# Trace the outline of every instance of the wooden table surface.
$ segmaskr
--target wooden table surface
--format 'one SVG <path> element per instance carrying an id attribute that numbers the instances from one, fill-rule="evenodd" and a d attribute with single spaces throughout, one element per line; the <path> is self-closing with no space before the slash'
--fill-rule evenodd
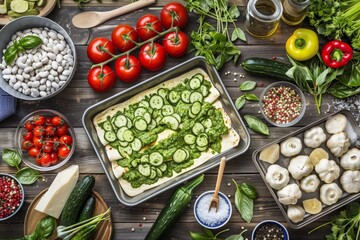
<path id="1" fill-rule="evenodd" d="M 38 109 L 54 109 L 64 114 L 70 121 L 76 132 L 76 149 L 72 158 L 66 165 L 79 164 L 81 175 L 92 174 L 96 179 L 95 190 L 100 193 L 112 209 L 113 233 L 113 239 L 143 239 L 154 222 L 166 201 L 175 189 L 170 190 L 142 204 L 132 207 L 128 207 L 118 202 L 82 126 L 81 119 L 84 111 L 90 106 L 127 88 L 131 85 L 117 81 L 115 88 L 107 93 L 96 93 L 87 85 L 87 73 L 91 65 L 86 55 L 86 48 L 91 39 L 102 36 L 110 38 L 111 32 L 115 26 L 121 23 L 125 23 L 135 26 L 136 20 L 145 13 L 159 14 L 161 8 L 167 1 L 161 0 L 152 6 L 111 20 L 97 27 L 90 29 L 76 29 L 71 22 L 71 18 L 80 11 L 72 0 L 63 0 L 61 9 L 55 8 L 48 17 L 58 23 L 69 33 L 75 44 L 78 57 L 78 67 L 74 77 L 66 89 L 51 99 L 44 101 L 18 101 L 16 114 L 0 123 L 0 151 L 5 148 L 14 148 L 14 138 L 15 130 L 20 120 L 29 113 Z M 224 227 L 231 229 L 223 237 L 240 233 L 243 228 L 247 229 L 245 236 L 250 239 L 251 233 L 255 225 L 263 220 L 272 219 L 281 222 L 287 226 L 284 218 L 252 161 L 252 152 L 259 147 L 294 131 L 336 110 L 331 106 L 333 100 L 332 96 L 325 95 L 321 116 L 317 113 L 313 99 L 310 95 L 306 94 L 307 100 L 307 109 L 304 118 L 293 127 L 285 128 L 270 127 L 271 136 L 263 136 L 249 130 L 251 135 L 251 147 L 246 153 L 228 162 L 226 166 L 221 191 L 230 196 L 234 209 L 230 222 Z M 273 36 L 263 39 L 257 39 L 247 34 L 247 43 L 239 41 L 236 43 L 242 52 L 240 61 L 253 56 L 282 59 L 286 58 L 284 46 L 286 40 L 296 28 L 288 26 L 281 21 L 281 26 Z M 27 208 L 36 195 L 49 186 L 57 173 L 64 168 L 44 173 L 45 181 L 38 181 L 33 185 L 25 187 L 26 196 L 24 205 L 18 214 L 9 220 L 0 223 L 0 237 L 20 237 L 23 233 L 23 223 Z M 255 201 L 254 218 L 250 224 L 245 223 L 240 217 L 234 206 L 234 195 L 235 189 L 231 179 L 241 182 L 247 182 L 254 185 L 259 193 L 259 198 Z M 259 96 L 264 87 L 273 82 L 271 78 L 260 78 L 244 72 L 239 64 L 235 65 L 230 61 L 219 73 L 231 97 L 234 101 L 241 93 L 238 87 L 242 81 L 249 80 L 262 81 L 265 85 L 261 87 L 257 87 L 253 92 Z M 193 197 L 190 205 L 171 231 L 167 239 L 190 239 L 189 231 L 198 232 L 203 230 L 196 221 L 193 214 L 193 204 L 197 197 Z M 289 229 L 291 239 L 325 239 L 325 235 L 329 232 L 329 228 L 324 228 L 308 236 L 308 231 L 329 220 L 333 213 L 299 230 Z M 116 7 L 129 3 L 131 0 L 121 1 L 104 0 L 102 4 L 93 0 L 87 5 L 86 10 L 110 10 Z M 217 168 L 207 171 L 204 182 L 195 191 L 195 196 L 214 188 L 216 179 Z M 250 114 L 261 117 L 258 103 L 247 103 L 240 113 L 241 115 Z M 237 0 L 237 4 L 241 12 L 241 16 L 236 23 L 244 30 L 244 16 L 246 0 Z M 189 54 L 180 59 L 168 58 L 165 69 L 172 67 L 185 60 L 192 58 L 194 54 Z M 189 23 L 185 31 L 190 33 L 192 29 L 197 29 L 196 16 L 191 13 Z M 15 170 L 0 161 L 0 172 L 15 174 Z M 224 75 L 227 71 L 244 74 L 245 78 L 234 80 L 234 75 Z M 144 70 L 140 79 L 135 82 L 140 83 L 154 74 Z M 305 22 L 299 26 L 308 26 Z"/>

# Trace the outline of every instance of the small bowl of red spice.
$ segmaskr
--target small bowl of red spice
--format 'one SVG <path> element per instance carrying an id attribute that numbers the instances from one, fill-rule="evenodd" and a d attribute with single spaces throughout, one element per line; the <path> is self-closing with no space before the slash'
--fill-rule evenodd
<path id="1" fill-rule="evenodd" d="M 262 114 L 266 121 L 275 126 L 282 127 L 286 127 L 291 126 L 297 123 L 304 116 L 306 108 L 306 101 L 305 97 L 303 93 L 298 87 L 293 84 L 288 82 L 281 81 L 269 85 L 269 86 L 264 89 L 260 97 L 260 109 Z"/>
<path id="2" fill-rule="evenodd" d="M 20 209 L 22 206 L 24 202 L 24 191 L 23 187 L 19 181 L 13 176 L 5 173 L 0 173 L 0 221 L 3 221 L 10 218 L 16 214 Z"/>

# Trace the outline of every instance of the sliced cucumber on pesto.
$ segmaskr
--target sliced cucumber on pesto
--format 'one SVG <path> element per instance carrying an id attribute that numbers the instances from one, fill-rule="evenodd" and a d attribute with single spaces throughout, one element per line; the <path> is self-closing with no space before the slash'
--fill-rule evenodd
<path id="1" fill-rule="evenodd" d="M 153 168 L 151 168 L 150 175 L 149 174 L 149 179 L 155 179 L 157 177 L 157 173 L 155 169 Z"/>
<path id="2" fill-rule="evenodd" d="M 196 90 L 196 89 L 200 88 L 202 81 L 198 78 L 193 77 L 189 82 L 189 86 L 192 90 Z"/>
<path id="3" fill-rule="evenodd" d="M 110 122 L 109 121 L 105 121 L 104 123 L 103 121 L 102 128 L 103 130 L 108 131 L 112 131 L 112 126 Z"/>
<path id="4" fill-rule="evenodd" d="M 138 168 L 139 173 L 146 177 L 150 176 L 151 172 L 151 168 L 149 164 L 140 164 L 139 163 Z M 155 171 L 155 175 L 156 177 L 156 173 Z"/>
<path id="5" fill-rule="evenodd" d="M 166 116 L 162 118 L 161 123 L 167 126 L 171 129 L 174 130 L 178 129 L 179 125 L 179 123 L 177 119 L 175 117 L 171 116 Z"/>
<path id="6" fill-rule="evenodd" d="M 178 149 L 174 152 L 173 157 L 174 162 L 179 163 L 180 163 L 184 162 L 187 158 L 187 154 L 185 150 L 181 148 Z"/>
<path id="7" fill-rule="evenodd" d="M 141 140 L 138 138 L 134 138 L 134 140 L 130 143 L 132 150 L 137 152 L 141 150 L 142 146 L 143 146 Z"/>
<path id="8" fill-rule="evenodd" d="M 154 169 L 156 170 L 156 175 L 159 179 L 160 178 L 163 176 L 163 172 L 158 168 Z"/>
<path id="9" fill-rule="evenodd" d="M 113 141 L 117 140 L 117 138 L 116 134 L 112 131 L 106 131 L 104 135 L 105 140 L 109 142 L 115 142 Z"/>
<path id="10" fill-rule="evenodd" d="M 186 144 L 190 145 L 194 144 L 196 140 L 196 136 L 192 134 L 187 134 L 184 136 L 184 140 Z"/>
<path id="11" fill-rule="evenodd" d="M 164 101 L 162 97 L 158 95 L 154 94 L 156 95 L 151 96 L 150 100 L 149 101 L 150 107 L 154 109 L 161 109 L 163 107 L 164 103 Z"/>
<path id="12" fill-rule="evenodd" d="M 202 133 L 198 135 L 196 139 L 196 142 L 197 146 L 202 147 L 204 147 L 208 145 L 208 143 L 209 143 L 207 134 L 203 133 Z"/>
<path id="13" fill-rule="evenodd" d="M 149 161 L 151 165 L 155 166 L 159 166 L 163 163 L 164 159 L 162 154 L 158 152 L 154 152 L 149 155 Z"/>
<path id="14" fill-rule="evenodd" d="M 204 76 L 200 73 L 195 74 L 192 78 L 198 78 L 200 81 L 202 83 L 204 79 Z"/>
<path id="15" fill-rule="evenodd" d="M 142 117 L 147 111 L 147 109 L 143 107 L 141 107 L 137 108 L 134 112 L 134 116 L 137 117 Z"/>
<path id="16" fill-rule="evenodd" d="M 166 163 L 162 163 L 158 168 L 163 172 L 165 172 L 167 169 L 167 164 Z"/>
<path id="17" fill-rule="evenodd" d="M 182 91 L 181 96 L 181 100 L 186 103 L 190 103 L 190 96 L 191 92 L 187 90 L 183 90 L 185 91 Z"/>
<path id="18" fill-rule="evenodd" d="M 128 120 L 126 116 L 122 115 L 119 115 L 115 117 L 114 124 L 117 128 L 120 128 L 124 126 L 127 126 L 127 122 Z"/>
<path id="19" fill-rule="evenodd" d="M 129 144 L 129 142 L 123 141 L 119 141 L 119 145 L 123 147 L 127 147 Z"/>
<path id="20" fill-rule="evenodd" d="M 200 87 L 200 92 L 202 93 L 203 97 L 207 97 L 209 95 L 209 91 L 207 87 L 203 85 Z"/>
<path id="21" fill-rule="evenodd" d="M 167 95 L 169 90 L 165 88 L 161 88 L 157 90 L 157 94 L 163 98 L 166 98 Z"/>
<path id="22" fill-rule="evenodd" d="M 149 112 L 145 112 L 147 113 L 144 113 L 143 117 L 147 123 L 148 124 L 150 124 L 152 119 L 151 114 Z"/>
<path id="23" fill-rule="evenodd" d="M 157 123 L 153 118 L 147 128 L 148 131 L 149 129 L 149 131 L 154 129 L 157 125 Z"/>
<path id="24" fill-rule="evenodd" d="M 141 117 L 139 117 L 135 119 L 134 122 L 134 126 L 137 130 L 141 131 L 145 131 L 147 129 L 148 125 L 147 121 L 143 118 Z"/>
<path id="25" fill-rule="evenodd" d="M 117 134 L 117 138 L 121 141 L 125 141 L 123 136 L 124 132 L 124 131 L 128 130 L 128 128 L 124 126 L 125 127 L 120 127 L 122 128 L 118 129 L 116 136 Z"/>
<path id="26" fill-rule="evenodd" d="M 171 115 L 177 119 L 180 124 L 181 122 L 181 116 L 179 114 L 175 113 Z"/>
<path id="27" fill-rule="evenodd" d="M 143 107 L 147 109 L 151 106 L 150 105 L 148 101 L 144 100 L 142 100 L 138 105 L 139 107 Z"/>
<path id="28" fill-rule="evenodd" d="M 149 155 L 145 154 L 147 155 L 143 155 L 140 160 L 141 163 L 149 163 Z"/>
<path id="29" fill-rule="evenodd" d="M 199 114 L 201 110 L 201 108 L 202 106 L 200 102 L 196 101 L 197 102 L 194 102 L 190 109 L 192 114 L 195 115 Z"/>
<path id="30" fill-rule="evenodd" d="M 171 103 L 176 104 L 181 98 L 180 94 L 179 93 L 179 92 L 173 90 L 169 92 L 168 98 Z"/>
<path id="31" fill-rule="evenodd" d="M 126 129 L 123 133 L 123 137 L 124 141 L 131 142 L 134 140 L 134 135 L 132 131 L 128 129 Z"/>
<path id="32" fill-rule="evenodd" d="M 170 105 L 164 105 L 161 110 L 162 115 L 164 116 L 168 116 L 173 114 L 174 112 L 174 107 Z"/>
<path id="33" fill-rule="evenodd" d="M 210 118 L 206 118 L 208 119 L 205 119 L 202 123 L 204 127 L 208 129 L 212 127 L 213 123 L 212 125 L 212 120 Z"/>
<path id="34" fill-rule="evenodd" d="M 203 95 L 201 93 L 197 92 L 192 92 L 190 95 L 190 103 L 198 102 L 202 102 L 203 100 Z"/>
<path id="35" fill-rule="evenodd" d="M 132 167 L 136 168 L 137 167 L 139 163 L 139 159 L 135 159 L 131 161 L 131 163 Z"/>
<path id="36" fill-rule="evenodd" d="M 196 122 L 193 127 L 192 130 L 192 131 L 195 135 L 199 135 L 199 134 L 204 132 L 205 130 L 204 126 L 200 123 Z"/>

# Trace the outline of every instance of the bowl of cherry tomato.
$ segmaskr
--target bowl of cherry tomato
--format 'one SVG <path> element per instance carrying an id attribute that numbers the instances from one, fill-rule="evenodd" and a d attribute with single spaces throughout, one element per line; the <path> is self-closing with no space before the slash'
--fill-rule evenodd
<path id="1" fill-rule="evenodd" d="M 22 119 L 17 128 L 15 136 L 16 136 L 16 140 L 15 144 L 20 155 L 25 164 L 32 168 L 42 171 L 49 171 L 62 167 L 71 157 L 75 148 L 75 135 L 74 130 L 65 116 L 58 112 L 53 110 L 44 109 L 35 111 L 29 114 Z"/>

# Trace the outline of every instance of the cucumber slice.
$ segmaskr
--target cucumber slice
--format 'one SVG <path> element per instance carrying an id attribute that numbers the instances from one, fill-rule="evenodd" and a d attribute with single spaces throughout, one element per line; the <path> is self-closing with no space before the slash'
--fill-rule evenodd
<path id="1" fill-rule="evenodd" d="M 191 111 L 191 108 L 189 108 L 188 113 L 188 114 L 190 118 L 194 118 L 198 115 L 194 115 Z"/>
<path id="2" fill-rule="evenodd" d="M 150 176 L 151 172 L 151 169 L 149 164 L 140 164 L 138 167 L 138 169 L 139 173 L 146 177 Z M 156 177 L 156 173 L 155 171 L 155 175 Z"/>
<path id="3" fill-rule="evenodd" d="M 196 146 L 197 149 L 201 152 L 205 152 L 208 148 L 208 146 L 200 147 L 201 146 Z"/>
<path id="4" fill-rule="evenodd" d="M 142 107 L 138 107 L 134 112 L 134 116 L 136 117 L 140 117 L 138 116 L 142 117 L 147 111 L 147 109 Z"/>
<path id="5" fill-rule="evenodd" d="M 196 89 L 200 88 L 201 84 L 201 80 L 199 78 L 193 77 L 189 82 L 189 86 L 192 90 L 196 90 Z"/>
<path id="6" fill-rule="evenodd" d="M 160 124 L 163 118 L 162 116 L 158 116 L 155 120 L 157 124 Z"/>
<path id="7" fill-rule="evenodd" d="M 175 113 L 171 115 L 177 119 L 180 124 L 181 122 L 181 116 L 179 114 Z"/>
<path id="8" fill-rule="evenodd" d="M 157 94 L 163 98 L 166 98 L 167 95 L 169 90 L 165 88 L 160 88 L 159 90 L 158 88 Z"/>
<path id="9" fill-rule="evenodd" d="M 132 131 L 128 129 L 126 129 L 123 133 L 123 137 L 124 141 L 131 142 L 134 140 L 134 135 Z"/>
<path id="10" fill-rule="evenodd" d="M 174 162 L 179 163 L 180 163 L 184 162 L 187 158 L 187 154 L 185 150 L 181 148 L 178 149 L 174 152 L 173 157 Z"/>
<path id="11" fill-rule="evenodd" d="M 144 113 L 143 117 L 147 123 L 148 124 L 150 124 L 152 119 L 151 114 L 149 112 L 145 112 L 147 113 Z"/>
<path id="12" fill-rule="evenodd" d="M 197 102 L 194 102 L 190 109 L 192 114 L 196 115 L 200 113 L 201 109 L 201 107 L 202 107 L 200 102 L 196 101 Z"/>
<path id="13" fill-rule="evenodd" d="M 128 118 L 126 116 L 122 115 L 119 115 L 115 117 L 114 124 L 116 127 L 120 128 L 124 126 L 127 126 Z"/>
<path id="14" fill-rule="evenodd" d="M 6 4 L 1 4 L 0 7 L 0 14 L 7 14 L 7 8 Z"/>
<path id="15" fill-rule="evenodd" d="M 135 159 L 132 161 L 131 162 L 132 167 L 136 168 L 137 167 L 139 163 L 139 159 Z"/>
<path id="16" fill-rule="evenodd" d="M 15 12 L 18 13 L 26 13 L 24 12 L 28 11 L 29 7 L 29 3 L 27 1 L 21 0 L 12 0 L 10 4 L 10 9 Z"/>
<path id="17" fill-rule="evenodd" d="M 129 144 L 129 142 L 123 141 L 119 141 L 119 145 L 123 147 L 127 147 Z"/>
<path id="18" fill-rule="evenodd" d="M 151 165 L 156 166 L 160 166 L 163 162 L 163 157 L 161 153 L 157 152 L 154 152 L 150 154 L 149 157 L 149 161 Z"/>
<path id="19" fill-rule="evenodd" d="M 129 155 L 129 146 L 126 147 L 118 146 L 118 150 L 121 156 L 125 158 L 129 158 L 129 156 L 130 156 L 132 152 L 130 153 Z M 132 151 L 131 148 L 130 149 Z"/>
<path id="20" fill-rule="evenodd" d="M 154 169 L 156 170 L 156 176 L 159 178 L 161 178 L 163 175 L 162 171 L 158 168 Z"/>
<path id="21" fill-rule="evenodd" d="M 204 79 L 204 76 L 200 73 L 195 74 L 192 78 L 198 78 L 201 82 L 202 83 Z"/>
<path id="22" fill-rule="evenodd" d="M 149 155 L 145 154 L 147 155 L 143 155 L 140 160 L 141 163 L 149 163 Z"/>
<path id="23" fill-rule="evenodd" d="M 166 104 L 168 105 L 164 105 L 161 110 L 163 116 L 165 116 L 172 115 L 174 112 L 174 108 L 170 105 Z"/>
<path id="24" fill-rule="evenodd" d="M 179 123 L 178 121 L 175 117 L 171 116 L 166 116 L 162 118 L 161 123 L 165 124 L 166 126 L 170 127 L 170 129 L 174 130 L 178 129 L 179 125 Z"/>
<path id="25" fill-rule="evenodd" d="M 127 118 L 127 126 L 130 130 L 132 128 L 133 124 L 132 120 L 129 118 Z"/>
<path id="26" fill-rule="evenodd" d="M 163 172 L 165 172 L 167 169 L 167 164 L 166 163 L 162 163 L 158 168 Z"/>
<path id="27" fill-rule="evenodd" d="M 132 150 L 137 152 L 140 151 L 143 145 L 140 139 L 138 138 L 134 138 L 134 140 L 130 143 Z"/>
<path id="28" fill-rule="evenodd" d="M 148 125 L 145 119 L 143 118 L 139 118 L 141 117 L 137 118 L 134 122 L 134 125 L 137 130 L 141 131 L 145 131 L 147 129 Z"/>
<path id="29" fill-rule="evenodd" d="M 202 102 L 203 100 L 203 95 L 201 93 L 197 92 L 192 92 L 190 95 L 190 103 L 198 102 Z"/>
<path id="30" fill-rule="evenodd" d="M 192 131 L 195 135 L 199 135 L 199 134 L 204 132 L 205 130 L 204 126 L 200 123 L 196 122 L 198 123 L 195 123 L 192 129 Z"/>
<path id="31" fill-rule="evenodd" d="M 189 151 L 185 148 L 183 148 L 187 155 L 186 160 L 189 159 L 190 155 Z"/>
<path id="32" fill-rule="evenodd" d="M 104 135 L 105 140 L 109 142 L 115 142 L 113 141 L 117 140 L 117 138 L 116 134 L 112 131 L 106 131 Z"/>
<path id="33" fill-rule="evenodd" d="M 203 96 L 206 97 L 209 95 L 209 91 L 207 87 L 203 85 L 200 87 L 200 90 Z"/>
<path id="34" fill-rule="evenodd" d="M 149 178 L 150 179 L 155 179 L 157 175 L 157 173 L 155 169 L 153 168 L 152 167 L 151 172 Z"/>
<path id="35" fill-rule="evenodd" d="M 142 100 L 139 104 L 138 106 L 140 107 L 149 108 L 150 106 L 149 102 L 145 100 Z"/>
<path id="36" fill-rule="evenodd" d="M 176 104 L 181 98 L 180 94 L 176 91 L 172 90 L 172 92 L 171 90 L 168 96 L 170 102 L 174 104 Z"/>
<path id="37" fill-rule="evenodd" d="M 158 95 L 153 95 L 150 99 L 149 103 L 151 108 L 156 109 L 161 109 L 163 107 L 164 103 L 164 101 L 162 97 Z"/>
<path id="38" fill-rule="evenodd" d="M 147 130 L 149 130 L 149 131 L 154 129 L 157 125 L 157 122 L 153 119 L 152 119 L 150 124 L 148 124 Z"/>
<path id="39" fill-rule="evenodd" d="M 121 141 L 125 141 L 123 137 L 124 130 L 125 131 L 129 129 L 126 127 L 121 127 L 117 132 L 117 138 Z"/>
<path id="40" fill-rule="evenodd" d="M 106 131 L 112 131 L 112 126 L 110 122 L 109 121 L 105 121 L 102 125 L 102 128 Z"/>
<path id="41" fill-rule="evenodd" d="M 183 90 L 185 91 L 182 91 L 181 96 L 181 100 L 186 103 L 190 103 L 190 96 L 191 92 L 187 90 Z"/>
<path id="42" fill-rule="evenodd" d="M 205 119 L 202 123 L 205 128 L 207 128 L 207 129 L 212 127 L 212 120 L 210 118 L 206 118 L 208 119 Z"/>
<path id="43" fill-rule="evenodd" d="M 202 147 L 203 147 L 207 146 L 209 142 L 208 141 L 208 137 L 205 133 L 201 133 L 201 135 L 200 133 L 196 139 L 196 142 L 197 146 Z"/>
<path id="44" fill-rule="evenodd" d="M 38 7 L 43 7 L 47 4 L 47 0 L 38 0 L 36 4 Z"/>
<path id="45" fill-rule="evenodd" d="M 124 148 L 124 152 L 129 155 L 127 156 L 130 156 L 133 152 L 132 148 L 129 146 L 128 146 Z"/>
<path id="46" fill-rule="evenodd" d="M 184 136 L 184 140 L 186 144 L 190 145 L 194 144 L 196 140 L 196 136 L 195 136 L 192 134 L 187 134 Z"/>

